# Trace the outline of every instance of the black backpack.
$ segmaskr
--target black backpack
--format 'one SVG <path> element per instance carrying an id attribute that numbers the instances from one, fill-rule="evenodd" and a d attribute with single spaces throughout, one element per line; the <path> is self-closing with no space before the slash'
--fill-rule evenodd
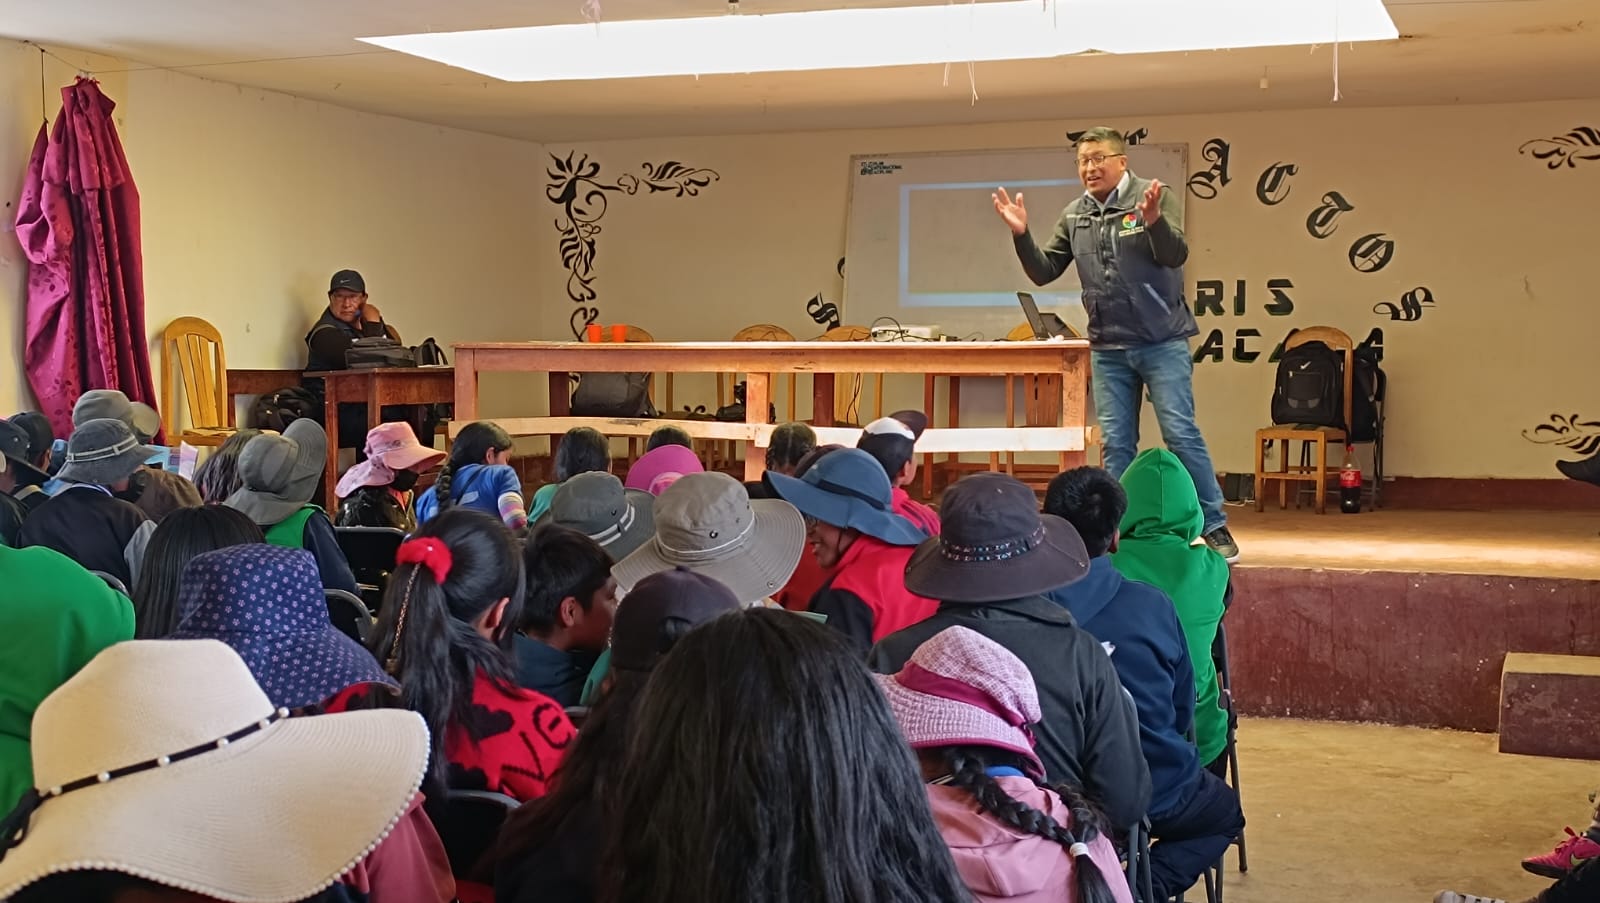
<path id="1" fill-rule="evenodd" d="M 1381 330 L 1376 329 L 1354 352 L 1352 419 L 1348 439 L 1353 442 L 1372 442 L 1378 439 L 1381 428 L 1381 412 L 1386 392 L 1386 375 L 1380 365 L 1383 355 Z"/>
<path id="2" fill-rule="evenodd" d="M 323 411 L 323 403 L 308 390 L 300 387 L 287 387 L 258 397 L 251 410 L 251 421 L 256 428 L 282 433 L 288 424 L 297 419 L 307 417 L 320 422 Z"/>
<path id="3" fill-rule="evenodd" d="M 1343 428 L 1343 354 L 1320 341 L 1312 341 L 1286 350 L 1279 361 L 1271 404 L 1271 417 L 1274 424 L 1318 426 Z"/>
<path id="4" fill-rule="evenodd" d="M 570 411 L 572 415 L 630 419 L 655 418 L 659 415 L 649 395 L 649 372 L 588 372 L 572 375 L 579 381 L 571 396 Z"/>

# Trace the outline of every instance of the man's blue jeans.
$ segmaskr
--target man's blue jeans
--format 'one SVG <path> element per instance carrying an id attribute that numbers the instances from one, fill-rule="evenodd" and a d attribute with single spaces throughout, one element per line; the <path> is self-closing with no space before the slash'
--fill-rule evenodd
<path id="1" fill-rule="evenodd" d="M 1222 495 L 1207 446 L 1195 422 L 1195 408 L 1192 384 L 1193 363 L 1186 338 L 1168 342 L 1119 350 L 1092 350 L 1091 355 L 1094 397 L 1102 436 L 1106 469 L 1119 480 L 1139 450 L 1140 415 L 1144 390 L 1148 389 L 1163 438 L 1168 449 L 1182 462 L 1194 481 L 1204 515 L 1204 533 L 1226 525 Z"/>

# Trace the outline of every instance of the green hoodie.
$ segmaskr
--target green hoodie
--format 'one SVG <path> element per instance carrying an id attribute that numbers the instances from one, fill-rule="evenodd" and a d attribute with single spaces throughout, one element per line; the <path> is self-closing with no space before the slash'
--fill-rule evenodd
<path id="1" fill-rule="evenodd" d="M 10 811 L 33 782 L 30 742 L 32 717 L 38 705 L 107 646 L 133 638 L 134 614 L 129 600 L 73 561 L 49 548 L 0 549 L 0 639 L 0 814 Z"/>
<path id="2" fill-rule="evenodd" d="M 1116 552 L 1112 556 L 1114 566 L 1127 578 L 1146 582 L 1164 590 L 1173 601 L 1187 641 L 1196 681 L 1195 733 L 1201 763 L 1211 763 L 1225 750 L 1227 715 L 1219 706 L 1219 686 L 1211 649 L 1224 612 L 1223 601 L 1229 578 L 1228 566 L 1224 558 L 1204 544 L 1194 545 L 1202 531 L 1204 519 L 1192 478 L 1176 457 L 1166 449 L 1149 449 L 1139 454 L 1122 477 L 1128 503 Z"/>

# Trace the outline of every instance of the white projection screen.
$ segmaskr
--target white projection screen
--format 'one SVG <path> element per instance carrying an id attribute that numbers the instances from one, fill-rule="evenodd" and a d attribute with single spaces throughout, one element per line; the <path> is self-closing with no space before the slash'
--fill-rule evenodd
<path id="1" fill-rule="evenodd" d="M 1072 147 L 1064 145 L 1050 148 L 969 152 L 858 155 L 851 158 L 843 313 L 844 322 L 868 326 L 887 316 L 906 326 L 938 325 L 943 334 L 964 339 L 999 339 L 1024 320 L 1015 292 L 1033 291 L 1041 309 L 1054 312 L 1081 332 L 1086 324 L 1075 266 L 1049 287 L 1035 287 L 1024 275 L 1014 253 L 1010 233 L 994 211 L 991 196 L 998 185 L 1025 195 L 1030 230 L 1041 245 L 1047 241 L 1064 206 L 1081 192 Z M 1187 173 L 1187 144 L 1141 144 L 1128 147 L 1130 169 L 1141 178 L 1155 178 L 1170 186 L 1182 204 Z"/>

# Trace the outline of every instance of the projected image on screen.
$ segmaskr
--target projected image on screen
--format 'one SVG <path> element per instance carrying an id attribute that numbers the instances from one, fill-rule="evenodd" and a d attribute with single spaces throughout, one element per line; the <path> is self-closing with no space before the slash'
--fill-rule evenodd
<path id="1" fill-rule="evenodd" d="M 908 184 L 900 187 L 900 256 L 898 285 L 901 307 L 999 305 L 1015 310 L 1019 267 L 1006 232 L 995 216 L 992 198 L 996 185 L 971 182 Z M 1047 212 L 1040 223 L 1029 223 L 1040 243 L 1048 241 L 1060 210 L 1082 190 L 1078 180 L 1019 180 L 1006 186 L 1009 192 L 1023 191 L 1030 213 L 1034 205 Z M 1070 271 L 1050 287 L 1054 293 L 1078 290 L 1079 286 L 1075 269 Z M 967 228 L 950 228 L 953 222 L 985 223 L 993 226 L 983 234 Z"/>
<path id="2" fill-rule="evenodd" d="M 864 325 L 889 317 L 906 326 L 937 326 L 944 335 L 1000 339 L 1024 320 L 1015 292 L 1031 291 L 1041 309 L 1054 313 L 1081 332 L 1087 325 L 1075 266 L 1047 287 L 1035 287 L 1022 271 L 1009 231 L 993 209 L 992 193 L 1000 186 L 1025 196 L 1031 234 L 1041 245 L 1049 241 L 1064 206 L 1082 194 L 1071 149 L 1065 145 L 1053 148 L 974 152 L 859 156 L 852 159 L 843 316 L 846 322 Z M 1178 186 L 1180 203 L 1187 164 L 1187 145 L 1130 145 L 1130 168 L 1139 176 Z"/>

